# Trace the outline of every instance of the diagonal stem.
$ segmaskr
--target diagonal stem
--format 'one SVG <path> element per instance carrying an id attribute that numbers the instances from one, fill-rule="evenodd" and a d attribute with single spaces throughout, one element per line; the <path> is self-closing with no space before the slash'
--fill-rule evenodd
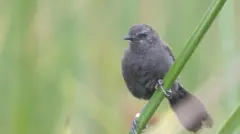
<path id="1" fill-rule="evenodd" d="M 240 126 L 239 119 L 240 121 L 240 105 L 238 105 L 238 107 L 236 109 L 226 121 L 225 123 L 221 128 L 219 132 L 219 134 L 230 134 L 234 132 L 235 128 L 238 128 L 236 127 Z"/>

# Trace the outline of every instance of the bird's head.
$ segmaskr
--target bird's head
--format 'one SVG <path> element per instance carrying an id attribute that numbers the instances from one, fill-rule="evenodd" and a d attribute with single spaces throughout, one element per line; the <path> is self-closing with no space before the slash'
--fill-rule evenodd
<path id="1" fill-rule="evenodd" d="M 158 43 L 159 37 L 157 33 L 151 26 L 144 24 L 135 24 L 137 25 L 133 25 L 129 30 L 128 35 L 123 39 L 129 41 L 130 47 L 132 47 L 132 49 L 145 49 L 149 48 L 154 45 L 155 45 L 157 41 Z"/>
<path id="2" fill-rule="evenodd" d="M 158 38 L 158 34 L 157 33 L 151 26 L 144 24 L 135 24 L 137 25 L 133 25 L 130 29 L 127 36 L 123 39 L 125 40 L 129 40 L 131 42 L 146 43 L 151 43 L 148 41 L 155 40 L 153 39 Z"/>

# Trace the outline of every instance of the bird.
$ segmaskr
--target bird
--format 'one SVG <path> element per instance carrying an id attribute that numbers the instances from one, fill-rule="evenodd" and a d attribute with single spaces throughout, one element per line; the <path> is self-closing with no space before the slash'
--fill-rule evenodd
<path id="1" fill-rule="evenodd" d="M 128 41 L 129 46 L 125 49 L 121 64 L 122 74 L 126 86 L 133 96 L 139 99 L 149 100 L 157 89 L 161 89 L 168 100 L 171 108 L 184 128 L 191 132 L 195 132 L 199 131 L 203 127 L 212 127 L 213 121 L 211 117 L 205 107 L 203 103 L 195 96 L 186 90 L 180 82 L 179 77 L 174 81 L 173 86 L 165 91 L 163 87 L 164 82 L 163 81 L 164 77 L 168 71 L 175 61 L 175 59 L 170 47 L 165 42 L 161 40 L 158 34 L 150 25 L 144 24 L 136 24 L 131 26 L 126 37 L 123 39 Z M 131 129 L 134 134 L 137 134 L 136 129 L 136 121 L 137 117 L 135 117 Z M 140 113 L 136 114 L 139 116 Z"/>

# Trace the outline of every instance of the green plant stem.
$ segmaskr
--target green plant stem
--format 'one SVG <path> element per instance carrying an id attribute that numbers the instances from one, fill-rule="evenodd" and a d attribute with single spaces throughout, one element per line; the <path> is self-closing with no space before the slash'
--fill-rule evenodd
<path id="1" fill-rule="evenodd" d="M 198 26 L 194 33 L 192 35 L 183 51 L 177 59 L 164 78 L 164 89 L 170 89 L 172 85 L 191 56 L 197 47 L 203 37 L 209 28 L 227 0 L 214 0 L 214 1 L 210 7 L 207 11 L 206 14 L 201 22 Z M 164 98 L 164 94 L 162 93 L 160 89 L 156 90 L 152 97 L 144 107 L 139 117 L 137 118 L 136 123 L 136 129 L 137 133 L 141 133 L 142 130 L 150 119 Z M 133 133 L 129 132 L 129 134 Z"/>
<path id="2" fill-rule="evenodd" d="M 219 132 L 219 134 L 232 134 L 234 132 L 235 128 L 236 128 L 240 125 L 239 120 L 240 122 L 240 106 L 239 104 L 236 110 L 235 110 L 224 124 L 221 128 Z"/>

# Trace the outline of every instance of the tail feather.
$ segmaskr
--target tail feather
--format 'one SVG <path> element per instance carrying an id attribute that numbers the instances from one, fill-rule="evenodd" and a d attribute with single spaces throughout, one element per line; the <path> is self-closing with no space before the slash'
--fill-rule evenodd
<path id="1" fill-rule="evenodd" d="M 204 105 L 198 98 L 186 91 L 180 84 L 179 89 L 176 94 L 172 94 L 174 95 L 170 98 L 169 97 L 169 102 L 173 110 L 177 116 L 182 125 L 188 130 L 193 132 L 197 132 L 199 130 L 204 126 L 205 127 L 212 127 L 213 123 L 213 121 L 212 119 L 206 110 Z"/>

